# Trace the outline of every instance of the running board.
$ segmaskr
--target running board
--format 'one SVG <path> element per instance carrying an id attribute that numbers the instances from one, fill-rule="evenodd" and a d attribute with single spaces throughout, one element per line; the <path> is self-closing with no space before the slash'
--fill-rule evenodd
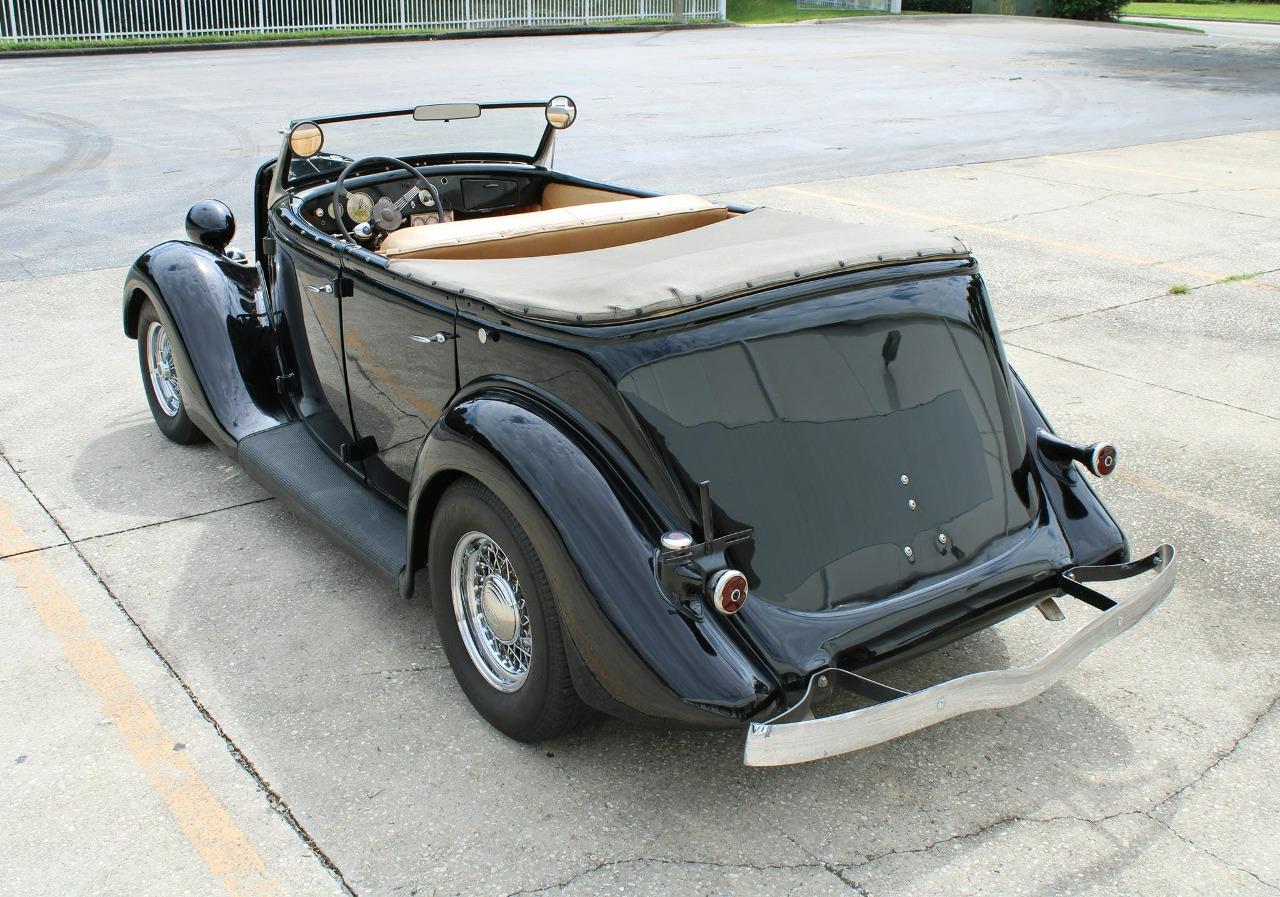
<path id="1" fill-rule="evenodd" d="M 238 442 L 238 459 L 248 474 L 300 516 L 317 525 L 344 548 L 392 581 L 397 582 L 405 562 L 406 540 L 406 515 L 356 478 L 320 446 L 302 421 L 296 421 L 253 434 Z"/>

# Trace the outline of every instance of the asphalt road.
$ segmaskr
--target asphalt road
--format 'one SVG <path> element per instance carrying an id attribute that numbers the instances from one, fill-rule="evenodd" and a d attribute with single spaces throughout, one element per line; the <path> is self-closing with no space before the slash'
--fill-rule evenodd
<path id="1" fill-rule="evenodd" d="M 311 48 L 0 63 L 0 254 L 0 760 L 0 895 L 644 895 L 1251 895 L 1279 891 L 1280 611 L 1277 363 L 1280 346 L 1280 49 L 1168 31 L 973 18 L 665 34 Z M 561 89 L 577 96 L 583 117 L 563 142 L 562 168 L 646 186 L 702 191 L 841 219 L 906 224 L 960 235 L 981 257 L 1011 359 L 1062 432 L 1120 445 L 1120 471 L 1100 488 L 1139 551 L 1170 539 L 1182 550 L 1179 590 L 1163 607 L 1038 699 L 1005 711 L 969 716 L 855 755 L 783 770 L 743 769 L 739 734 L 650 731 L 607 720 L 551 745 L 509 743 L 474 715 L 446 667 L 425 599 L 405 604 L 211 449 L 169 445 L 150 422 L 131 344 L 118 331 L 120 268 L 150 242 L 178 234 L 185 205 L 210 193 L 244 206 L 250 172 L 290 114 L 478 95 L 548 95 Z M 905 687 L 1036 657 L 1065 631 L 1028 613 L 897 671 Z"/>
<path id="2" fill-rule="evenodd" d="M 279 149 L 278 130 L 294 117 L 458 99 L 544 98 L 563 91 L 578 100 L 582 120 L 563 140 L 559 166 L 594 178 L 619 178 L 658 190 L 724 191 L 771 184 L 1098 148 L 1280 126 L 1280 71 L 1273 46 L 1181 32 L 977 18 L 970 20 L 881 21 L 675 33 L 247 50 L 0 62 L 0 277 L 38 276 L 127 264 L 142 248 L 178 233 L 186 206 L 201 195 L 223 198 L 246 220 L 253 168 Z"/>

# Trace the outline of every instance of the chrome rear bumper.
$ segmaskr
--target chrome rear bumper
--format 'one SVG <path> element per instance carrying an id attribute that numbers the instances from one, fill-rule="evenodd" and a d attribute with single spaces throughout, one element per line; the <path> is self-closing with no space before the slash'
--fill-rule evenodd
<path id="1" fill-rule="evenodd" d="M 873 746 L 968 712 L 1014 706 L 1042 693 L 1096 649 L 1134 625 L 1161 602 L 1174 588 L 1176 552 L 1167 543 L 1145 558 L 1119 565 L 1071 568 L 1058 581 L 1059 590 L 1103 611 L 1047 655 L 1024 667 L 968 674 L 909 694 L 848 671 L 833 668 L 814 674 L 802 700 L 768 722 L 751 724 L 746 741 L 743 763 L 749 766 L 773 766 L 812 761 Z M 813 718 L 811 707 L 816 693 L 834 686 L 848 689 L 881 702 L 872 706 L 823 718 Z M 1123 580 L 1154 571 L 1154 579 L 1128 598 L 1117 602 L 1090 588 L 1086 583 Z"/>

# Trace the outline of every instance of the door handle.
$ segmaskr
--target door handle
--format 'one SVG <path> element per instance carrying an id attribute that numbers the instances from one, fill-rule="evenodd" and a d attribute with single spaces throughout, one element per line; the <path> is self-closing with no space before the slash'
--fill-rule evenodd
<path id="1" fill-rule="evenodd" d="M 429 336 L 411 335 L 410 339 L 416 342 L 429 344 L 432 343 L 443 343 L 455 337 L 451 334 L 447 334 L 442 331 Z"/>

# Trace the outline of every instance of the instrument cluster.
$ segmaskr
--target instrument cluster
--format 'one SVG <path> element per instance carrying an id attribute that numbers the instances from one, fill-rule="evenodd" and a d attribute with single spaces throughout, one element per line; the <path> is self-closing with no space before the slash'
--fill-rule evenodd
<path id="1" fill-rule="evenodd" d="M 537 208 L 543 181 L 513 172 L 487 173 L 480 171 L 429 176 L 429 181 L 439 190 L 446 209 L 441 217 L 428 190 L 418 190 L 413 202 L 404 203 L 404 198 L 413 181 L 407 178 L 362 183 L 351 188 L 342 209 L 334 209 L 332 191 L 323 192 L 303 204 L 302 215 L 325 233 L 340 233 L 338 214 L 343 214 L 350 229 L 369 222 L 377 229 L 383 221 L 403 222 L 398 226 L 415 226 Z"/>
<path id="2" fill-rule="evenodd" d="M 339 232 L 338 211 L 344 212 L 349 228 L 374 220 L 382 207 L 396 207 L 402 200 L 409 186 L 409 178 L 399 180 L 365 185 L 349 191 L 342 210 L 335 208 L 332 195 L 326 194 L 306 204 L 303 209 L 303 215 L 322 230 L 331 233 Z M 405 224 L 411 226 L 438 223 L 442 218 L 439 210 L 435 209 L 434 199 L 427 190 L 421 188 L 407 210 Z M 443 214 L 443 221 L 455 220 L 455 204 L 448 176 L 430 178 L 440 191 L 447 209 Z"/>

